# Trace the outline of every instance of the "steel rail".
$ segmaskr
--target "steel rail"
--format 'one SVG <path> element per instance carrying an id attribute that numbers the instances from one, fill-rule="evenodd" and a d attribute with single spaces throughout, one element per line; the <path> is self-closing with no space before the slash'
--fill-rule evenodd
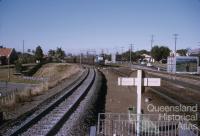
<path id="1" fill-rule="evenodd" d="M 151 91 L 155 93 L 165 99 L 172 103 L 172 104 L 177 105 L 184 104 L 184 99 L 181 101 L 167 95 L 159 90 L 158 88 L 154 87 L 147 87 L 151 89 Z M 115 69 L 112 69 L 113 71 L 121 76 L 127 76 L 129 75 L 124 72 L 121 72 Z M 191 103 L 195 104 L 199 104 L 200 102 L 194 102 L 194 101 Z M 197 114 L 200 116 L 200 113 L 199 110 Z"/>
<path id="2" fill-rule="evenodd" d="M 80 80 L 75 83 L 73 83 L 72 87 L 63 89 L 62 93 L 64 91 L 65 93 L 56 100 L 48 105 L 46 108 L 42 109 L 42 111 L 38 114 L 27 120 L 19 127 L 12 132 L 11 135 L 18 135 L 24 132 L 39 121 L 41 119 L 48 114 L 56 107 L 60 104 L 66 99 L 72 95 L 74 91 L 82 85 L 82 84 L 88 77 L 91 72 L 88 70 L 87 69 L 87 74 L 83 77 L 79 79 Z M 89 89 L 92 83 L 90 83 L 88 87 L 88 89 Z M 73 105 L 77 105 L 77 103 L 81 100 L 79 100 Z M 70 109 L 72 109 L 76 106 L 72 106 L 72 108 Z M 71 110 L 69 110 L 68 113 L 69 114 Z M 92 77 L 95 78 L 95 77 L 96 76 Z M 93 82 L 94 78 L 92 81 Z M 62 121 L 61 119 L 60 121 Z"/>

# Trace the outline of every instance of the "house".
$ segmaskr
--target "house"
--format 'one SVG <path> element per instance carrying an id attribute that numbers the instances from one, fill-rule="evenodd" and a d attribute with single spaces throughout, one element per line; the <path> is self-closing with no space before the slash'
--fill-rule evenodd
<path id="1" fill-rule="evenodd" d="M 7 62 L 11 63 L 15 63 L 13 62 L 17 59 L 17 55 L 16 52 L 14 48 L 7 48 L 0 46 L 0 65 L 4 65 L 9 63 Z"/>
<path id="2" fill-rule="evenodd" d="M 176 52 L 176 55 L 175 55 L 174 51 L 171 50 L 170 52 L 170 56 L 181 56 L 180 54 Z"/>
<path id="3" fill-rule="evenodd" d="M 150 62 L 154 62 L 155 61 L 150 55 L 146 54 L 142 54 L 141 56 L 143 57 L 143 61 Z"/>

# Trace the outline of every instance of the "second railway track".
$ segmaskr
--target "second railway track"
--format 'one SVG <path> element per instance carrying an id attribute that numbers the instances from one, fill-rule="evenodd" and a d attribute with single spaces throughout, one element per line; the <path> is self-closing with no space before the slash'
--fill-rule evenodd
<path id="1" fill-rule="evenodd" d="M 193 105 L 197 104 L 199 105 L 200 103 L 198 99 L 194 98 L 196 96 L 194 95 L 193 97 L 189 98 L 188 97 L 186 94 L 182 95 L 183 91 L 180 96 L 180 91 L 179 94 L 175 94 L 173 91 L 177 90 L 175 89 L 177 88 L 170 90 L 170 88 L 153 87 L 148 87 L 152 92 L 167 100 L 169 102 L 175 105 L 186 104 L 186 105 L 189 104 L 191 105 L 192 103 Z M 174 82 L 174 80 L 170 81 L 169 79 L 165 78 L 162 77 L 162 81 L 163 80 L 166 82 L 171 82 L 173 84 L 180 84 L 185 87 L 191 87 L 190 92 L 200 93 L 199 90 L 199 88 L 195 85 L 192 86 L 190 83 L 186 83 L 179 81 Z M 133 71 L 129 70 L 127 68 L 126 72 L 117 70 L 118 69 L 112 69 L 115 73 L 121 76 L 130 76 Z M 200 115 L 200 112 L 198 108 L 198 113 L 196 114 Z M 152 77 L 160 77 L 158 76 L 152 75 L 154 76 Z M 147 72 L 148 74 L 148 71 Z"/>
<path id="2" fill-rule="evenodd" d="M 77 107 L 83 99 L 87 94 L 94 82 L 96 75 L 96 71 L 93 69 L 88 69 L 86 74 L 79 79 L 74 85 L 69 88 L 66 89 L 64 94 L 59 97 L 55 100 L 49 103 L 48 106 L 41 107 L 40 110 L 36 111 L 34 114 L 29 117 L 24 121 L 19 124 L 21 125 L 16 126 L 12 129 L 8 129 L 4 135 L 25 135 L 23 136 L 32 135 L 55 135 Z"/>

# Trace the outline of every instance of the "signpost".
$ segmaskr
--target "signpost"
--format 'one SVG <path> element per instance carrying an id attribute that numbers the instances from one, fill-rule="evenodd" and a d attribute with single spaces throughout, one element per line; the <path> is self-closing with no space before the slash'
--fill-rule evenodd
<path id="1" fill-rule="evenodd" d="M 129 77 L 119 77 L 118 80 L 118 85 L 121 86 L 137 86 L 137 136 L 141 135 L 140 134 L 140 123 L 141 107 L 141 98 L 142 86 L 159 86 L 161 85 L 161 81 L 160 78 L 142 78 L 142 70 L 138 70 L 137 73 L 137 78 Z"/>

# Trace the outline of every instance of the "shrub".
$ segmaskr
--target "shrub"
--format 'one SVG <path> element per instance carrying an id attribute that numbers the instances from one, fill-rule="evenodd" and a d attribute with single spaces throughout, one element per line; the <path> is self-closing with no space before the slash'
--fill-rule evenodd
<path id="1" fill-rule="evenodd" d="M 23 69 L 23 67 L 21 61 L 17 60 L 19 61 L 16 61 L 15 66 L 16 73 L 21 73 Z"/>

